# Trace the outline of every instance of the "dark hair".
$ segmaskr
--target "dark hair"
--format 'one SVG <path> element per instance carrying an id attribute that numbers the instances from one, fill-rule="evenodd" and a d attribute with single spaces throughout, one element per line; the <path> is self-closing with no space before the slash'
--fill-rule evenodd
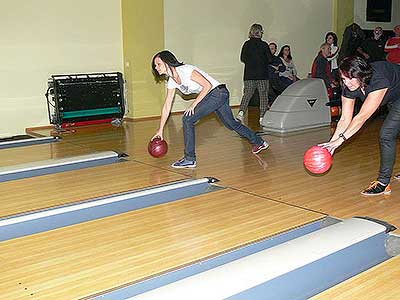
<path id="1" fill-rule="evenodd" d="M 155 67 L 155 59 L 158 57 L 166 64 L 170 67 L 177 67 L 183 65 L 183 63 L 178 61 L 174 54 L 168 50 L 164 50 L 157 53 L 153 56 L 152 63 L 152 72 L 157 82 L 166 79 L 165 75 L 160 75 L 157 71 Z"/>
<path id="2" fill-rule="evenodd" d="M 327 42 L 328 37 L 331 36 L 333 37 L 333 45 L 336 46 L 337 46 L 338 39 L 336 34 L 333 32 L 328 32 L 325 37 L 325 42 Z"/>
<path id="3" fill-rule="evenodd" d="M 287 57 L 291 60 L 292 60 L 291 51 L 291 49 L 289 45 L 285 45 L 283 46 L 282 46 L 278 55 L 278 56 L 283 58 L 283 52 L 284 48 L 287 48 L 285 47 L 289 48 L 289 55 Z"/>
<path id="4" fill-rule="evenodd" d="M 340 62 L 339 67 L 340 73 L 346 77 L 350 79 L 354 78 L 358 79 L 360 83 L 363 88 L 368 85 L 372 76 L 373 70 L 370 64 L 366 62 L 363 58 L 356 56 L 349 56 L 351 57 L 346 57 Z"/>
<path id="5" fill-rule="evenodd" d="M 275 45 L 276 50 L 277 48 L 277 44 L 274 42 L 270 42 L 269 45 Z"/>

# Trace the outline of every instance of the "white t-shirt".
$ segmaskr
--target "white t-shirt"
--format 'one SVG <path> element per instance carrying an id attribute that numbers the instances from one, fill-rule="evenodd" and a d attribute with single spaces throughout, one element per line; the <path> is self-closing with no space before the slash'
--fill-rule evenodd
<path id="1" fill-rule="evenodd" d="M 179 84 L 173 80 L 172 76 L 168 79 L 167 86 L 168 89 L 172 89 L 176 88 L 180 90 L 184 94 L 197 94 L 201 92 L 202 86 L 197 83 L 191 79 L 192 72 L 195 70 L 201 74 L 212 84 L 212 88 L 216 87 L 221 84 L 209 75 L 195 66 L 185 64 L 175 68 L 178 74 L 182 84 Z"/>
<path id="2" fill-rule="evenodd" d="M 337 57 L 338 57 L 339 52 L 338 52 L 333 56 L 326 59 L 331 62 L 331 70 L 338 69 Z M 331 47 L 331 53 L 333 54 L 337 51 L 338 47 L 332 44 L 331 43 L 330 49 Z"/>
<path id="3" fill-rule="evenodd" d="M 297 71 L 294 63 L 293 60 L 289 62 L 285 61 L 286 60 L 282 57 L 280 57 L 280 58 L 282 62 L 286 68 L 284 72 L 279 72 L 279 76 L 288 77 L 286 78 L 293 77 L 291 76 L 297 77 Z"/>

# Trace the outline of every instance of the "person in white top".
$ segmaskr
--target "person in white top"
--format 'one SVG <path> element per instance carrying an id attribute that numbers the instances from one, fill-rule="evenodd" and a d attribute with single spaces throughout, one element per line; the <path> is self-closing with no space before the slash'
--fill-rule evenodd
<path id="1" fill-rule="evenodd" d="M 337 35 L 333 32 L 328 32 L 325 37 L 325 42 L 330 45 L 331 54 L 327 57 L 327 60 L 330 61 L 331 65 L 331 71 L 334 78 L 337 82 L 339 79 L 339 72 L 337 60 L 339 53 L 339 48 L 337 45 L 338 40 Z"/>
<path id="2" fill-rule="evenodd" d="M 197 96 L 191 105 L 185 110 L 183 118 L 184 142 L 185 146 L 184 157 L 171 165 L 173 168 L 196 168 L 195 140 L 195 124 L 203 117 L 213 112 L 215 112 L 227 128 L 235 131 L 240 135 L 248 139 L 253 145 L 252 152 L 256 154 L 263 150 L 268 148 L 270 145 L 254 132 L 234 118 L 232 111 L 229 105 L 229 92 L 224 84 L 222 84 L 205 72 L 194 66 L 185 64 L 178 61 L 174 54 L 167 50 L 156 53 L 152 60 L 152 68 L 156 81 L 167 80 L 167 92 L 165 102 L 161 114 L 160 126 L 152 140 L 157 137 L 163 139 L 163 130 L 171 110 L 174 97 L 177 89 L 184 94 L 197 94 Z"/>
<path id="3" fill-rule="evenodd" d="M 291 49 L 289 45 L 283 45 L 278 55 L 281 59 L 282 63 L 285 67 L 285 71 L 279 73 L 280 78 L 286 89 L 286 87 L 287 87 L 299 79 L 297 76 L 297 71 L 291 55 Z"/>

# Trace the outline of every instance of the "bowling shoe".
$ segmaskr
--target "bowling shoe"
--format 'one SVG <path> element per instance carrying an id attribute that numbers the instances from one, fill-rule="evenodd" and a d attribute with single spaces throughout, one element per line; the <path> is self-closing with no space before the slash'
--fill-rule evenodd
<path id="1" fill-rule="evenodd" d="M 389 194 L 391 193 L 391 189 L 390 184 L 385 185 L 379 181 L 375 180 L 377 181 L 370 182 L 372 183 L 365 189 L 361 192 L 362 195 L 367 196 L 372 196 L 384 194 Z"/>

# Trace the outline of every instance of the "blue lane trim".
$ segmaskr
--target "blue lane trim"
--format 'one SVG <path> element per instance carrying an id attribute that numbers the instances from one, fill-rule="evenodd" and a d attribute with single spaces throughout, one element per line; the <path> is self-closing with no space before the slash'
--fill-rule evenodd
<path id="1" fill-rule="evenodd" d="M 0 241 L 8 240 L 54 229 L 68 226 L 102 218 L 122 213 L 182 199 L 209 192 L 216 189 L 210 188 L 210 184 L 205 182 L 182 188 L 174 188 L 169 190 L 138 197 L 134 197 L 134 192 L 132 197 L 125 200 L 110 203 L 60 214 L 14 224 L 7 225 L 0 227 Z M 78 203 L 83 203 L 97 201 L 103 199 L 112 198 L 110 197 L 102 197 Z M 61 206 L 66 207 L 78 204 L 74 204 Z M 123 193 L 117 195 L 126 195 L 131 193 Z M 0 219 L 1 220 L 11 219 L 11 217 Z M 152 189 L 142 189 L 141 191 Z"/>
<path id="2" fill-rule="evenodd" d="M 54 138 L 44 139 L 31 138 L 29 139 L 22 139 L 12 143 L 0 143 L 0 149 L 2 149 L 18 147 L 28 146 L 42 144 L 56 142 L 60 140 L 60 138 L 56 137 L 52 137 Z"/>
<path id="3" fill-rule="evenodd" d="M 317 221 L 278 235 L 265 240 L 242 247 L 234 251 L 185 267 L 181 269 L 158 276 L 141 282 L 124 287 L 114 291 L 109 292 L 90 299 L 97 300 L 109 299 L 118 300 L 123 300 L 165 285 L 185 278 L 211 269 L 238 259 L 255 253 L 272 247 L 304 235 L 318 230 L 325 226 L 324 220 Z M 242 298 L 242 299 L 250 300 L 246 298 Z"/>
<path id="4" fill-rule="evenodd" d="M 86 161 L 75 163 L 70 163 L 72 164 L 58 166 L 46 167 L 42 169 L 30 170 L 2 175 L 0 175 L 0 182 L 2 182 L 19 179 L 44 175 L 80 169 L 110 164 L 122 161 L 121 157 L 114 156 L 116 157 L 111 157 L 99 159 L 91 161 Z"/>
<path id="5" fill-rule="evenodd" d="M 384 233 L 380 233 L 367 239 L 305 266 L 257 286 L 253 288 L 227 298 L 224 300 L 249 300 L 268 299 L 291 300 L 306 300 L 315 295 L 341 282 L 366 270 L 390 258 L 386 252 L 384 245 L 388 235 Z"/>

